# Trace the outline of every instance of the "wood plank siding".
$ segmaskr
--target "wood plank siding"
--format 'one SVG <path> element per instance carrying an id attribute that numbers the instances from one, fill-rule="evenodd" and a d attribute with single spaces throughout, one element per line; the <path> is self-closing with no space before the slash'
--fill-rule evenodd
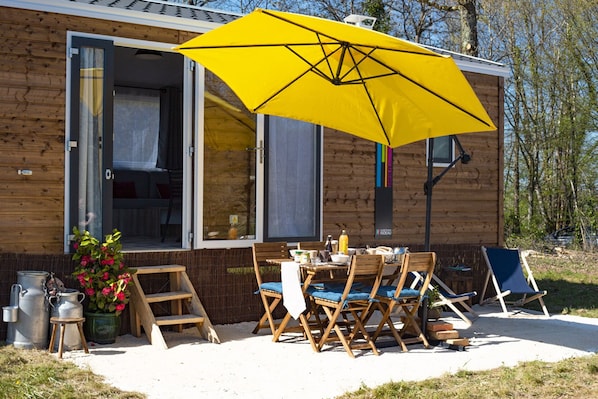
<path id="1" fill-rule="evenodd" d="M 0 212 L 0 252 L 57 254 L 63 252 L 64 214 L 66 74 L 66 43 L 67 31 L 74 31 L 172 43 L 181 43 L 195 36 L 195 33 L 162 28 L 99 20 L 81 17 L 3 7 L 0 16 L 2 28 L 0 35 Z M 32 170 L 31 176 L 18 175 L 20 169 Z"/>
<path id="2" fill-rule="evenodd" d="M 180 43 L 196 35 L 191 32 L 122 23 L 111 23 L 87 18 L 8 8 L 4 8 L 0 20 L 3 26 L 0 48 L 0 140 L 2 144 L 0 164 L 0 221 L 0 251 L 22 253 L 62 253 L 64 209 L 64 164 L 66 73 L 66 34 L 68 30 L 156 41 Z M 477 243 L 502 244 L 502 135 L 493 133 L 459 135 L 463 146 L 473 157 L 469 165 L 458 164 L 434 187 L 431 243 L 448 244 Z M 372 243 L 374 235 L 374 172 L 375 146 L 370 142 L 326 128 L 324 139 L 324 234 L 338 235 L 342 228 L 348 229 L 352 243 Z M 393 172 L 394 198 L 394 243 L 423 242 L 426 201 L 422 188 L 426 178 L 425 142 L 419 142 L 395 149 Z M 464 73 L 497 126 L 502 116 L 501 77 Z M 18 175 L 20 168 L 33 171 L 31 176 Z"/>
<path id="3" fill-rule="evenodd" d="M 459 163 L 439 181 L 433 190 L 431 237 L 431 244 L 483 244 L 502 245 L 503 198 L 502 193 L 502 135 L 496 132 L 464 134 L 457 136 L 465 150 L 473 158 L 467 166 Z M 343 228 L 348 231 L 351 243 L 363 243 L 376 244 L 374 237 L 374 183 L 375 147 L 373 143 L 326 128 L 325 134 L 324 173 L 324 232 L 338 235 Z M 410 243 L 423 243 L 425 232 L 425 219 L 426 197 L 423 189 L 427 174 L 425 141 L 421 141 L 394 149 L 393 159 L 393 240 L 382 240 L 378 244 L 406 245 Z M 502 78 L 465 72 L 467 78 L 496 125 L 500 127 L 503 113 Z M 435 177 L 443 168 L 434 168 Z"/>

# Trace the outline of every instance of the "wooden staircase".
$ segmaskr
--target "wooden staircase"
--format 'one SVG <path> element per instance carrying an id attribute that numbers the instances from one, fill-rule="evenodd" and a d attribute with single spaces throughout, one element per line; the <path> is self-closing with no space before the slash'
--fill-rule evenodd
<path id="1" fill-rule="evenodd" d="M 220 343 L 218 336 L 186 272 L 186 267 L 181 265 L 163 265 L 161 266 L 151 266 L 137 267 L 136 272 L 132 277 L 134 284 L 131 289 L 130 301 L 131 329 L 132 334 L 137 337 L 141 337 L 141 325 L 151 344 L 167 349 L 168 348 L 159 326 L 175 326 L 175 331 L 182 332 L 184 324 L 195 324 L 201 336 L 212 343 Z M 143 288 L 140 279 L 142 275 L 161 274 L 169 273 L 170 292 L 146 293 Z M 155 316 L 150 304 L 170 302 L 170 315 L 162 316 Z M 183 313 L 183 302 L 186 306 L 186 313 Z"/>

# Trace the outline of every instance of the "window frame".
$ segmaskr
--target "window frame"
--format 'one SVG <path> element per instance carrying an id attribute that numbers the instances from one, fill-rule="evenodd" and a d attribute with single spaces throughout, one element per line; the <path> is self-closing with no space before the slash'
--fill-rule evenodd
<path id="1" fill-rule="evenodd" d="M 450 142 L 447 148 L 450 150 L 450 155 L 446 157 L 441 158 L 441 160 L 437 160 L 436 156 L 434 156 L 433 161 L 433 167 L 448 167 L 456 160 L 455 141 L 450 134 L 446 136 L 435 137 L 434 150 L 435 154 L 438 148 L 436 144 L 438 139 L 442 139 L 447 138 Z M 429 147 L 430 139 L 426 139 L 426 166 L 428 166 L 429 154 Z"/>

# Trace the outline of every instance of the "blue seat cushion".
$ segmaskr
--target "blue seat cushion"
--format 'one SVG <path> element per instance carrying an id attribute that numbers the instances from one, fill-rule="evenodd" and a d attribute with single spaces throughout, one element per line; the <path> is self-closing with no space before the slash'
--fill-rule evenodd
<path id="1" fill-rule="evenodd" d="M 265 282 L 260 285 L 259 289 L 262 290 L 267 291 L 271 291 L 282 294 L 282 283 L 280 282 Z"/>
<path id="2" fill-rule="evenodd" d="M 396 286 L 386 285 L 382 285 L 384 286 L 380 286 L 377 292 L 377 296 L 385 298 L 394 298 L 396 290 Z M 419 290 L 407 288 L 403 288 L 399 294 L 399 298 L 417 297 L 421 296 Z"/>
<path id="3" fill-rule="evenodd" d="M 344 286 L 340 284 L 333 284 L 323 288 L 317 285 L 310 285 L 307 290 L 307 293 L 313 297 L 336 303 L 341 302 Z M 354 288 L 350 290 L 343 306 L 346 306 L 347 302 L 364 300 L 365 301 L 371 300 L 370 293 L 358 288 Z M 364 287 L 362 284 L 360 288 Z"/>

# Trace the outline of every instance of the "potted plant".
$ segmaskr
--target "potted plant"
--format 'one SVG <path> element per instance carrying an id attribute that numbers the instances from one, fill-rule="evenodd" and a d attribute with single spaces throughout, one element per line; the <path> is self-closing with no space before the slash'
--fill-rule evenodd
<path id="1" fill-rule="evenodd" d="M 101 242 L 87 231 L 79 231 L 77 227 L 73 227 L 75 252 L 72 258 L 76 263 L 75 269 L 72 275 L 79 283 L 82 290 L 86 294 L 85 331 L 88 340 L 98 343 L 113 343 L 120 329 L 120 315 L 128 303 L 130 294 L 129 289 L 132 283 L 131 270 L 123 263 L 122 244 L 120 243 L 121 233 L 115 228 L 112 233 L 105 236 L 104 242 Z"/>
<path id="2" fill-rule="evenodd" d="M 434 320 L 439 319 L 442 315 L 442 305 L 436 305 L 435 303 L 439 301 L 440 297 L 438 289 L 431 287 L 427 291 L 427 318 Z"/>

